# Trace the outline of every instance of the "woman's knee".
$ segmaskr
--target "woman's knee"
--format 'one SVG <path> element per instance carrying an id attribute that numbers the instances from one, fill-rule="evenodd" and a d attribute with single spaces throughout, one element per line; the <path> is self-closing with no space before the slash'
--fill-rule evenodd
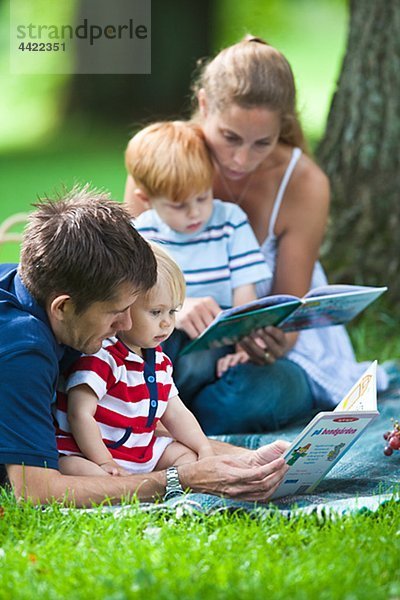
<path id="1" fill-rule="evenodd" d="M 270 431 L 274 430 L 293 420 L 297 419 L 306 414 L 312 409 L 312 394 L 304 371 L 297 365 L 286 359 L 282 359 L 271 365 L 263 367 L 248 363 L 230 369 L 221 379 L 203 389 L 196 397 L 192 405 L 192 409 L 207 434 L 238 433 L 246 433 Z"/>

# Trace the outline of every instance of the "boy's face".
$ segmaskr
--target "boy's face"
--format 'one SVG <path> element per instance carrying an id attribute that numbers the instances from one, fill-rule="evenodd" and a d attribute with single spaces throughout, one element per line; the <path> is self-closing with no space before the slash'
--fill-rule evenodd
<path id="1" fill-rule="evenodd" d="M 213 207 L 213 201 L 212 190 L 210 189 L 203 193 L 197 194 L 180 203 L 175 202 L 163 197 L 154 199 L 151 204 L 158 214 L 161 220 L 167 224 L 172 229 L 178 232 L 188 234 L 198 232 L 207 223 L 212 213 Z"/>
<path id="2" fill-rule="evenodd" d="M 139 353 L 140 348 L 154 348 L 167 339 L 173 331 L 175 326 L 175 314 L 179 307 L 172 303 L 170 291 L 167 286 L 161 283 L 156 285 L 145 295 L 140 295 L 131 307 L 130 311 L 130 315 L 132 322 L 132 326 L 130 330 L 121 332 L 119 336 L 124 343 L 131 349 Z"/>

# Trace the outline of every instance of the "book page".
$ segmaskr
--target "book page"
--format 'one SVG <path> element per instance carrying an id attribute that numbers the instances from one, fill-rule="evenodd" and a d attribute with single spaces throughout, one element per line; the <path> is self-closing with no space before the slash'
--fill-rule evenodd
<path id="1" fill-rule="evenodd" d="M 271 499 L 293 494 L 302 494 L 311 492 L 354 443 L 373 419 L 379 414 L 376 408 L 376 369 L 377 363 L 375 360 L 362 375 L 334 411 L 318 413 L 296 438 L 284 456 L 290 468 L 286 474 L 282 483 L 273 495 Z"/>
<path id="2" fill-rule="evenodd" d="M 283 294 L 281 295 L 275 295 L 263 297 L 242 305 L 234 307 L 221 311 L 214 321 L 219 321 L 232 316 L 239 315 L 269 307 L 294 301 L 300 301 L 299 297 L 287 294 Z"/>
<path id="3" fill-rule="evenodd" d="M 271 325 L 277 325 L 300 304 L 300 300 L 293 300 L 279 304 L 240 314 L 233 315 L 213 321 L 209 326 L 201 335 L 186 346 L 180 354 L 183 355 L 193 351 L 204 350 L 208 348 L 214 348 L 232 345 L 244 337 L 261 328 Z"/>
<path id="4" fill-rule="evenodd" d="M 322 286 L 314 288 L 307 293 L 304 297 L 304 299 L 317 297 L 329 295 L 341 295 L 349 293 L 370 292 L 377 292 L 382 293 L 387 290 L 387 287 L 380 287 L 360 286 L 345 284 L 329 284 L 331 285 Z"/>
<path id="5" fill-rule="evenodd" d="M 354 291 L 354 285 L 345 287 L 353 287 L 351 292 L 313 296 L 305 297 L 301 306 L 281 324 L 281 328 L 285 332 L 318 327 L 322 327 L 346 323 L 352 319 L 368 306 L 372 302 L 384 292 L 386 288 L 365 288 L 360 291 Z"/>
<path id="6" fill-rule="evenodd" d="M 290 448 L 285 458 L 290 468 L 281 484 L 272 497 L 277 498 L 285 495 L 296 494 L 302 494 L 311 492 L 332 468 L 345 454 L 370 423 L 379 414 L 370 412 L 352 413 L 332 413 L 321 413 L 311 422 L 309 426 Z"/>
<path id="7" fill-rule="evenodd" d="M 376 397 L 376 377 L 377 361 L 375 360 L 359 380 L 358 380 L 350 391 L 336 407 L 333 412 L 356 411 L 367 411 L 376 410 L 377 406 Z"/>

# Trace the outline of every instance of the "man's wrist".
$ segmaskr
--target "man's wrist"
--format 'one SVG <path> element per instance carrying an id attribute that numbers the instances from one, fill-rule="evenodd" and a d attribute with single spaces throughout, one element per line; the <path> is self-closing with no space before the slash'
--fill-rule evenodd
<path id="1" fill-rule="evenodd" d="M 179 475 L 177 467 L 173 466 L 166 469 L 166 484 L 164 497 L 164 501 L 171 499 L 177 496 L 180 496 L 184 494 L 184 490 L 181 484 Z"/>
<path id="2" fill-rule="evenodd" d="M 198 462 L 193 462 L 191 463 L 186 463 L 179 466 L 179 477 L 180 483 L 184 491 L 195 491 L 195 474 Z"/>
<path id="3" fill-rule="evenodd" d="M 210 452 L 210 450 L 212 454 L 214 454 L 213 449 L 213 447 L 211 442 L 207 437 L 205 441 L 201 446 L 200 445 L 199 452 Z"/>

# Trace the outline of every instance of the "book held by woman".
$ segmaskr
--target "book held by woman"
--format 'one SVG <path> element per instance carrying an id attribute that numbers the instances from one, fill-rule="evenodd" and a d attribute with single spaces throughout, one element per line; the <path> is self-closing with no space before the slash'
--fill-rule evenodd
<path id="1" fill-rule="evenodd" d="M 184 348 L 182 354 L 204 349 L 234 344 L 258 329 L 270 326 L 275 326 L 280 328 L 285 332 L 344 324 L 351 320 L 388 289 L 385 287 L 377 287 L 346 285 L 328 285 L 311 290 L 302 298 L 290 295 L 273 295 L 264 297 L 243 305 L 222 311 L 204 331 Z"/>

